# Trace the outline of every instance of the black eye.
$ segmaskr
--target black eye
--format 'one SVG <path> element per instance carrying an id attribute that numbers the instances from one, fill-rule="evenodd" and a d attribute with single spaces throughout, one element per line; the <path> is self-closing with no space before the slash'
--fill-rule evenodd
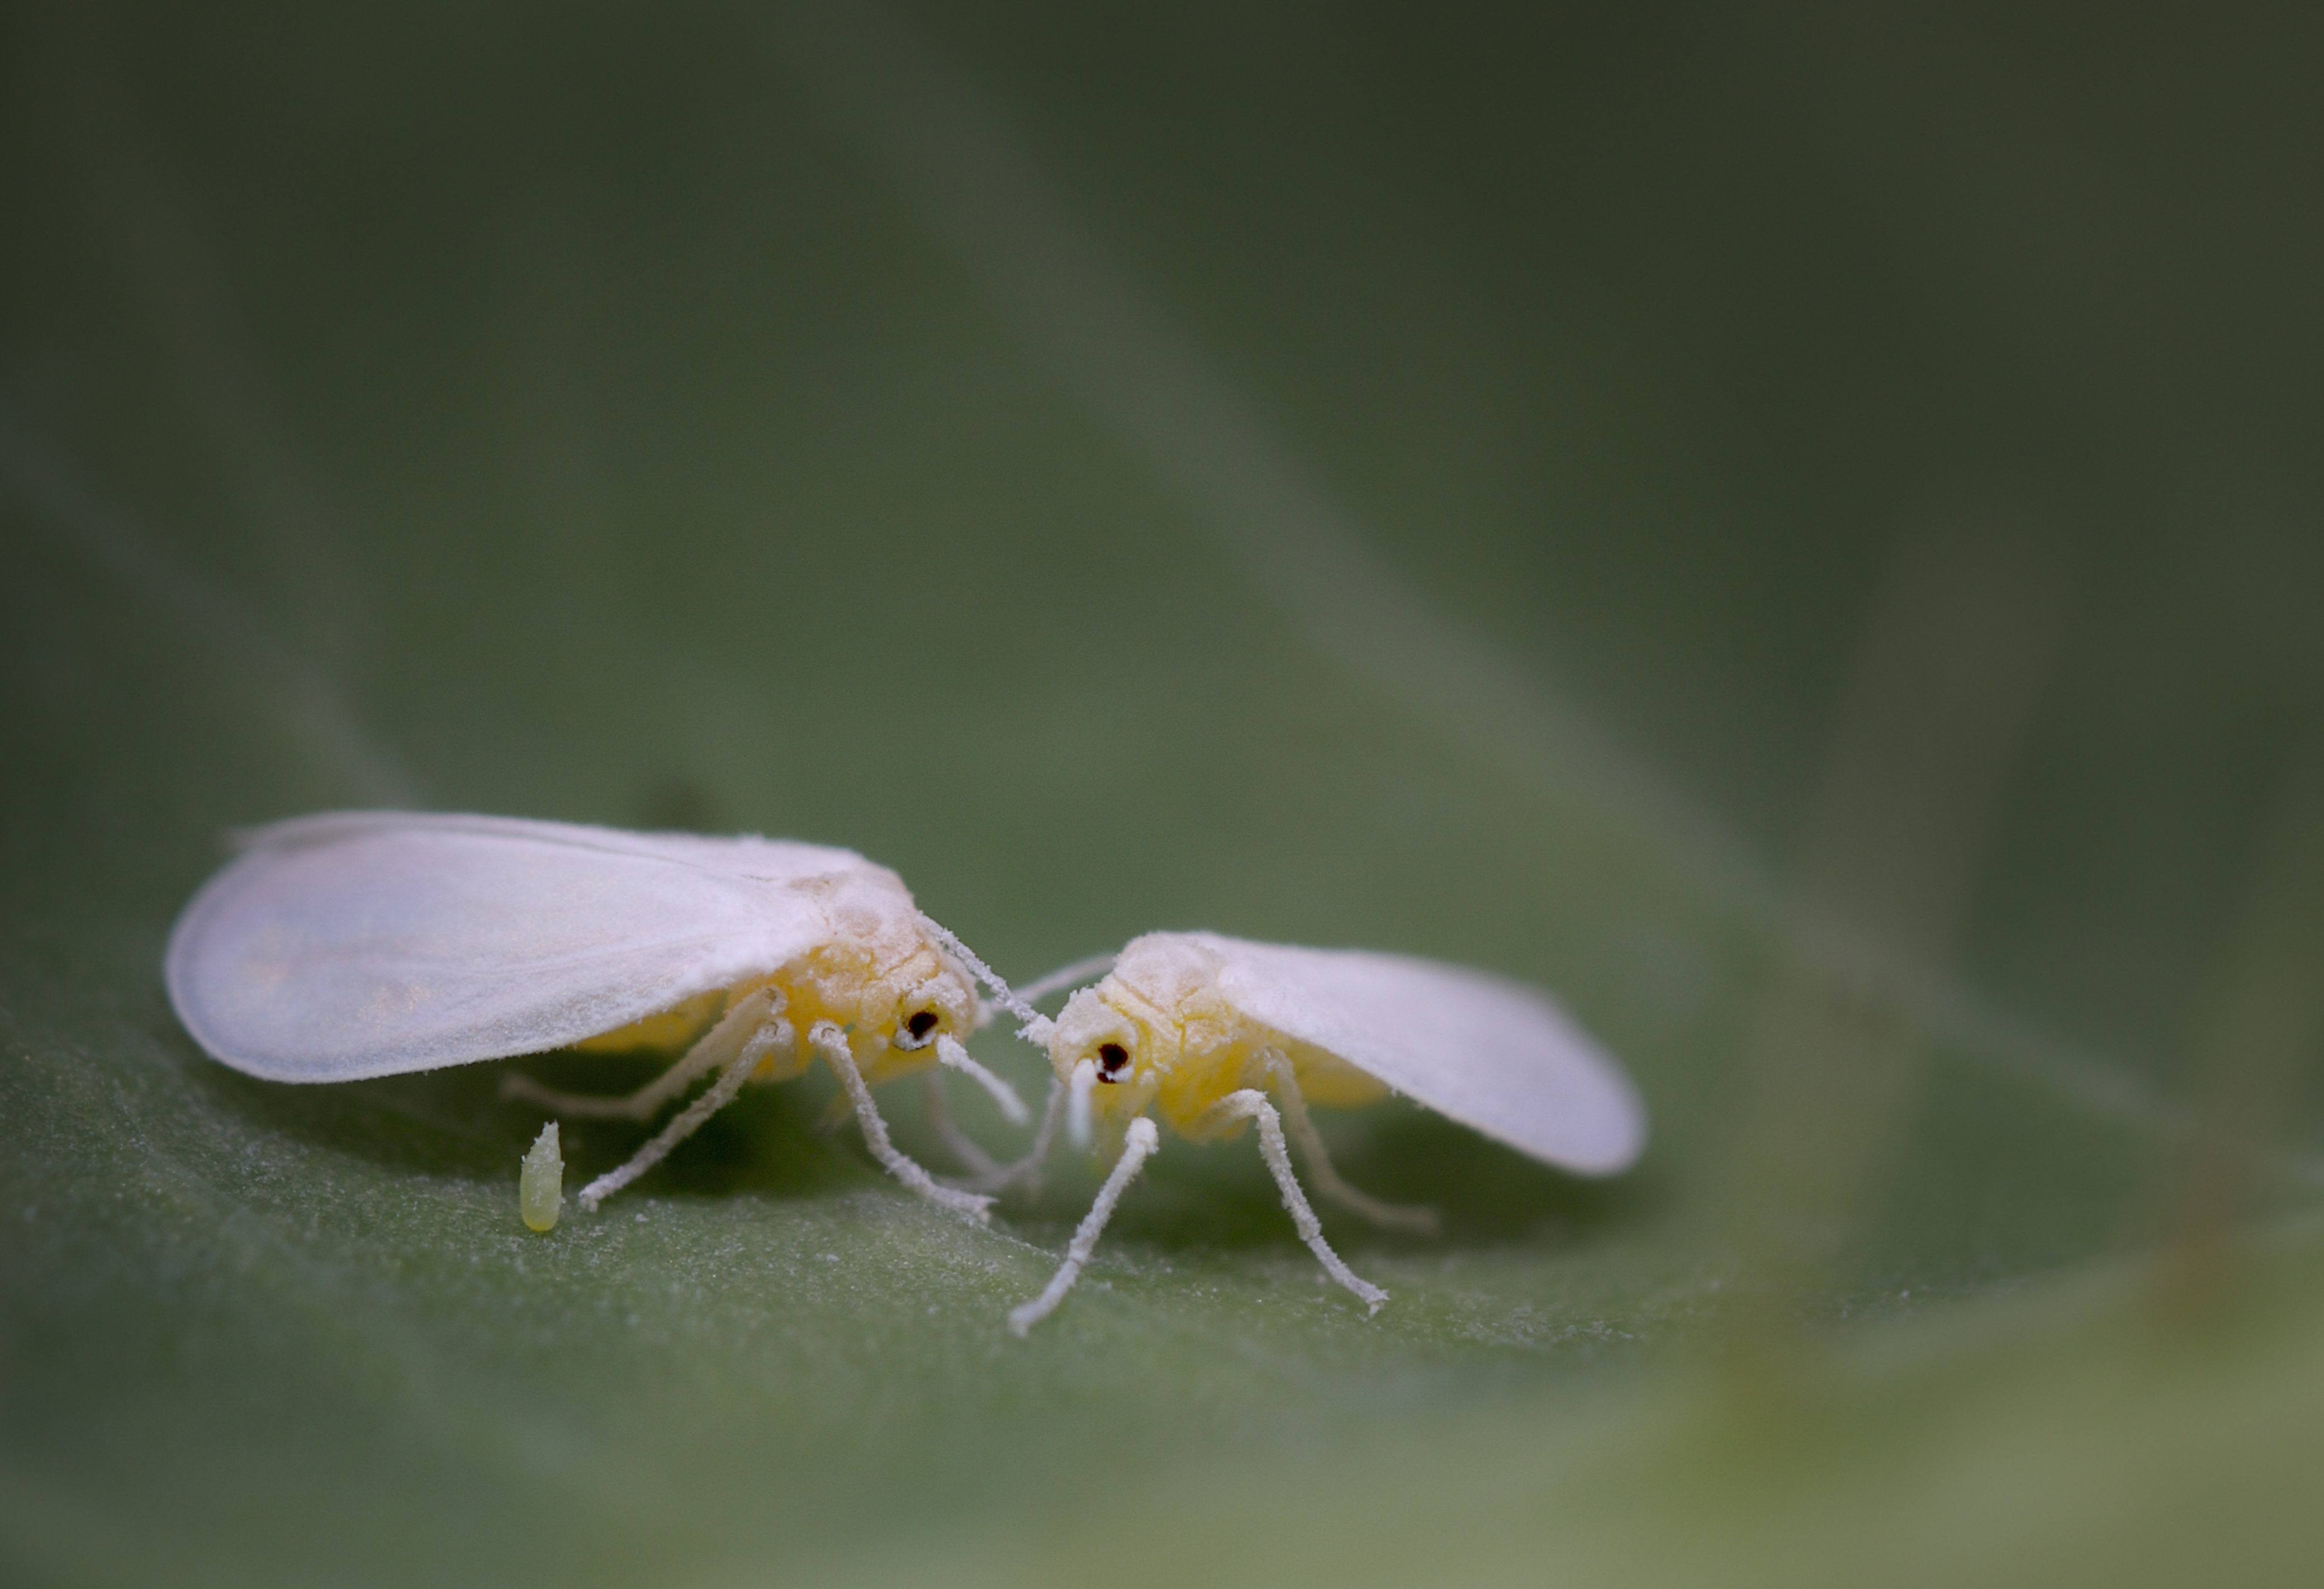
<path id="1" fill-rule="evenodd" d="M 1104 1078 L 1110 1080 L 1129 1063 L 1129 1054 L 1121 1044 L 1110 1042 L 1102 1045 L 1098 1050 L 1098 1058 Z"/>
<path id="2" fill-rule="evenodd" d="M 910 1016 L 906 1024 L 909 1035 L 916 1040 L 925 1039 L 938 1023 L 938 1016 L 935 1012 L 924 1010 Z"/>

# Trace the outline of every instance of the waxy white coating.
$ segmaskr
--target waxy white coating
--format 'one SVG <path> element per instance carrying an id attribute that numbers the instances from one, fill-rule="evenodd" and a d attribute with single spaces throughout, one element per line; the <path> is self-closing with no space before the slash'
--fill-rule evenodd
<path id="1" fill-rule="evenodd" d="M 190 1034 L 214 1058 L 254 1076 L 284 1082 L 337 1082 L 547 1051 L 607 1033 L 699 995 L 769 977 L 815 951 L 838 947 L 871 977 L 918 958 L 959 1030 L 973 1022 L 974 993 L 927 944 L 909 894 L 894 873 L 845 850 L 778 840 L 652 834 L 505 818 L 355 811 L 291 819 L 244 835 L 243 853 L 206 883 L 181 915 L 170 939 L 164 971 L 172 1004 Z"/>
<path id="2" fill-rule="evenodd" d="M 1140 937 L 1124 948 L 1106 980 L 1074 996 L 1049 1037 L 1053 1067 L 1062 1082 L 1108 1040 L 1121 1040 L 1134 1060 L 1130 1073 L 1092 1094 L 1093 1106 L 1138 1112 L 1149 1098 L 1168 1106 L 1171 1082 L 1203 1066 L 1273 1043 L 1305 1070 L 1327 1058 L 1340 1061 L 1416 1102 L 1543 1161 L 1582 1175 L 1606 1177 L 1629 1167 L 1645 1147 L 1647 1116 L 1624 1069 L 1540 990 L 1474 969 L 1393 954 L 1268 944 L 1205 932 L 1163 932 Z M 1206 1103 L 1212 1088 L 1202 1087 L 1191 1098 Z"/>

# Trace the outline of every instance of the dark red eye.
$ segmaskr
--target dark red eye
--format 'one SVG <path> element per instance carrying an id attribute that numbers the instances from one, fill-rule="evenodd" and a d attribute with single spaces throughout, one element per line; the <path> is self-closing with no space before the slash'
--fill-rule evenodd
<path id="1" fill-rule="evenodd" d="M 1106 1078 L 1111 1079 L 1129 1063 L 1129 1054 L 1121 1044 L 1109 1042 L 1101 1046 L 1098 1054 L 1101 1069 Z"/>
<path id="2" fill-rule="evenodd" d="M 938 1016 L 932 1011 L 922 1011 L 912 1015 L 907 1022 L 907 1030 L 915 1040 L 924 1039 L 938 1022 Z"/>

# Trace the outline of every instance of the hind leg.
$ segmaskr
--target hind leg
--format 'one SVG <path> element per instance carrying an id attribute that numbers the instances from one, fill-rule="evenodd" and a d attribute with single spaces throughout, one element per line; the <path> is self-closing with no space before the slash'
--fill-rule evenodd
<path id="1" fill-rule="evenodd" d="M 742 1042 L 714 1085 L 679 1113 L 621 1167 L 595 1178 L 581 1190 L 578 1200 L 591 1212 L 607 1196 L 642 1176 L 718 1111 L 733 1101 L 766 1054 L 796 1041 L 790 1024 L 778 1018 L 765 1021 Z"/>
<path id="2" fill-rule="evenodd" d="M 1318 1193 L 1384 1228 L 1434 1234 L 1440 1224 L 1435 1209 L 1427 1206 L 1388 1204 L 1350 1185 L 1340 1177 L 1309 1114 L 1287 1058 L 1271 1049 L 1266 1057 L 1264 1073 L 1281 1106 L 1284 1122 L 1290 1138 L 1297 1143 Z"/>
<path id="3" fill-rule="evenodd" d="M 503 1077 L 500 1090 L 503 1099 L 529 1103 L 552 1113 L 569 1118 L 647 1120 L 702 1076 L 715 1068 L 760 1027 L 780 1017 L 785 1002 L 778 990 L 761 989 L 739 1001 L 672 1066 L 636 1092 L 623 1096 L 576 1094 L 550 1088 L 519 1072 Z"/>

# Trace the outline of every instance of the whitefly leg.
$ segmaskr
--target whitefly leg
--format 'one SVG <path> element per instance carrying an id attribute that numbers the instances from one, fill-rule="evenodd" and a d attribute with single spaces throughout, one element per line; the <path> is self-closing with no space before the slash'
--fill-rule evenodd
<path id="1" fill-rule="evenodd" d="M 1129 1123 L 1123 1150 L 1070 1243 L 1066 1258 L 1039 1296 L 1012 1310 L 1008 1316 L 1009 1327 L 1020 1337 L 1057 1307 L 1076 1281 L 1127 1187 L 1158 1146 L 1158 1133 L 1152 1121 L 1141 1115 Z"/>
<path id="2" fill-rule="evenodd" d="M 1435 1233 L 1439 1224 L 1437 1211 L 1431 1207 L 1391 1204 L 1374 1197 L 1344 1181 L 1333 1165 L 1322 1138 L 1312 1121 L 1287 1058 L 1277 1052 L 1268 1052 L 1264 1073 L 1281 1106 L 1285 1126 L 1290 1138 L 1298 1144 L 1316 1192 L 1382 1227 L 1424 1233 Z"/>
<path id="3" fill-rule="evenodd" d="M 1003 1173 L 1001 1166 L 984 1150 L 956 1125 L 950 1113 L 942 1071 L 934 1067 L 923 1072 L 927 1114 L 931 1127 L 956 1160 L 967 1170 L 973 1185 L 986 1187 Z"/>
<path id="4" fill-rule="evenodd" d="M 632 1095 L 614 1096 L 570 1093 L 548 1087 L 523 1074 L 512 1073 L 502 1078 L 502 1098 L 530 1104 L 549 1113 L 570 1118 L 647 1120 L 702 1076 L 717 1067 L 759 1029 L 780 1016 L 784 1002 L 779 991 L 763 988 L 741 999 L 669 1068 Z"/>
<path id="5" fill-rule="evenodd" d="M 1388 1298 L 1388 1293 L 1354 1274 L 1323 1239 L 1319 1221 L 1306 1199 L 1293 1171 L 1278 1113 L 1264 1094 L 1253 1089 L 1243 1089 L 1227 1095 L 1207 1112 L 1202 1121 L 1205 1132 L 1237 1118 L 1251 1118 L 1258 1126 L 1262 1155 L 1277 1185 L 1286 1209 L 1291 1213 L 1300 1236 L 1333 1280 L 1366 1303 L 1370 1312 L 1375 1312 Z"/>
<path id="6" fill-rule="evenodd" d="M 848 1047 L 843 1031 L 833 1022 L 820 1021 L 809 1031 L 810 1042 L 831 1067 L 847 1094 L 869 1150 L 884 1169 L 909 1188 L 939 1206 L 971 1215 L 981 1222 L 986 1219 L 992 1197 L 942 1186 L 926 1169 L 895 1148 Z"/>
<path id="7" fill-rule="evenodd" d="M 991 1172 L 978 1175 L 973 1183 L 977 1190 L 997 1192 L 1020 1183 L 1037 1188 L 1039 1183 L 1039 1171 L 1053 1146 L 1065 1113 L 1068 1090 L 1065 1085 L 1053 1080 L 1043 1113 L 1029 1150 L 1024 1157 L 1005 1165 L 996 1166 Z"/>
<path id="8" fill-rule="evenodd" d="M 604 1199 L 645 1174 L 714 1114 L 734 1099 L 767 1053 L 795 1040 L 789 1024 L 778 1019 L 765 1023 L 745 1041 L 715 1083 L 619 1168 L 595 1179 L 581 1190 L 578 1200 L 592 1213 Z"/>
<path id="9" fill-rule="evenodd" d="M 948 1034 L 939 1034 L 934 1040 L 939 1066 L 963 1074 L 984 1090 L 1010 1124 L 1020 1126 L 1027 1122 L 1030 1115 L 1013 1086 L 971 1057 L 962 1044 Z"/>

